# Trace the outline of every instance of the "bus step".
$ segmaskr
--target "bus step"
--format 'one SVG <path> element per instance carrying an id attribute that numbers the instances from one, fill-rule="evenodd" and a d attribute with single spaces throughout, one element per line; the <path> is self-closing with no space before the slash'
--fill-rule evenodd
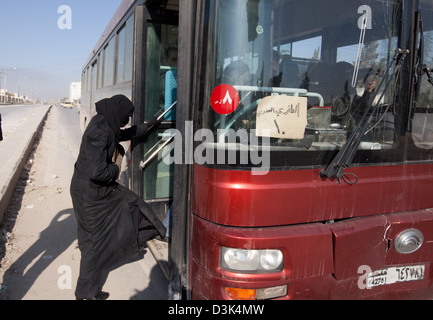
<path id="1" fill-rule="evenodd" d="M 163 273 L 166 279 L 169 281 L 169 275 L 168 254 L 168 243 L 156 240 L 157 239 L 153 239 L 148 241 L 147 240 L 146 244 Z"/>

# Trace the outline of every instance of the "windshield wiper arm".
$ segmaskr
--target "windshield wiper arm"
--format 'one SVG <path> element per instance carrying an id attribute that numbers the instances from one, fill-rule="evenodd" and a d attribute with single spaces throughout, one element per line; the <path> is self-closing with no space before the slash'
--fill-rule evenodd
<path id="1" fill-rule="evenodd" d="M 378 87 L 369 97 L 366 108 L 360 121 L 344 145 L 326 168 L 326 169 L 320 171 L 320 176 L 326 178 L 337 178 L 339 183 L 342 177 L 347 183 L 352 184 L 356 183 L 358 181 L 357 176 L 355 182 L 351 182 L 344 177 L 344 169 L 349 167 L 357 151 L 363 137 L 367 131 L 368 126 L 372 121 L 375 111 L 379 108 L 376 106 L 372 112 L 368 115 L 372 107 L 374 100 L 385 83 L 384 91 L 383 89 L 379 102 L 381 101 L 391 82 L 391 79 L 385 80 L 395 61 L 395 69 L 394 74 L 398 74 L 404 59 L 409 52 L 409 50 L 399 48 L 395 52 L 393 59 L 389 62 L 386 70 L 385 71 L 385 75 Z"/>

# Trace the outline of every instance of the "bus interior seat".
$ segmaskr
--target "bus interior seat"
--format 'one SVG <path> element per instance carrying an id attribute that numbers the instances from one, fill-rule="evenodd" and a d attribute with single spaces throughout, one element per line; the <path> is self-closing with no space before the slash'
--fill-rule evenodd
<path id="1" fill-rule="evenodd" d="M 305 75 L 305 79 L 304 86 L 309 92 L 313 92 L 321 94 L 324 99 L 325 106 L 327 105 L 329 106 L 332 96 L 332 92 L 333 88 L 331 76 L 332 73 L 331 68 L 331 64 L 324 62 L 316 62 L 318 63 L 313 63 L 308 66 L 307 71 Z"/>
<path id="2" fill-rule="evenodd" d="M 299 68 L 297 64 L 290 60 L 284 59 L 281 63 L 281 68 L 282 74 L 281 85 L 282 87 L 293 88 L 299 88 L 301 84 L 302 80 L 300 76 L 299 75 Z"/>
<path id="3" fill-rule="evenodd" d="M 352 65 L 346 62 L 339 62 L 332 66 L 332 75 L 331 73 L 333 89 L 332 93 L 334 96 L 331 102 L 332 110 L 332 122 L 343 122 L 350 109 L 351 102 L 356 94 L 356 89 L 351 85 L 354 68 Z"/>
<path id="4" fill-rule="evenodd" d="M 330 106 L 334 108 L 332 109 L 333 117 L 340 121 L 341 116 L 347 113 L 350 107 L 350 102 L 357 91 L 351 85 L 351 81 L 353 73 L 353 66 L 346 62 L 339 62 L 335 64 L 332 64 L 324 62 L 309 64 L 305 78 L 306 89 L 311 92 L 316 92 L 321 94 L 324 98 L 325 106 Z"/>

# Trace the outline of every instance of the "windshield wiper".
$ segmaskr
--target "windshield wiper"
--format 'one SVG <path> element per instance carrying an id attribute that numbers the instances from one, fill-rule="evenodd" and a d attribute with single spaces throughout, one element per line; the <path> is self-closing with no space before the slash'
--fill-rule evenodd
<path id="1" fill-rule="evenodd" d="M 349 167 L 357 151 L 363 137 L 366 133 L 369 125 L 373 118 L 375 113 L 379 108 L 379 103 L 375 106 L 371 112 L 369 111 L 372 109 L 373 103 L 377 95 L 384 85 L 384 88 L 378 102 L 380 102 L 392 81 L 392 79 L 387 76 L 394 63 L 395 65 L 395 69 L 393 75 L 398 75 L 404 59 L 409 52 L 409 50 L 399 48 L 395 52 L 393 59 L 389 62 L 386 70 L 385 71 L 385 75 L 378 87 L 369 97 L 364 112 L 360 121 L 344 145 L 326 168 L 326 169 L 320 171 L 320 176 L 324 178 L 337 178 L 339 184 L 341 177 L 347 184 L 354 184 L 358 182 L 358 178 L 352 173 L 344 173 L 344 169 Z M 350 175 L 356 178 L 354 182 L 344 176 Z"/>

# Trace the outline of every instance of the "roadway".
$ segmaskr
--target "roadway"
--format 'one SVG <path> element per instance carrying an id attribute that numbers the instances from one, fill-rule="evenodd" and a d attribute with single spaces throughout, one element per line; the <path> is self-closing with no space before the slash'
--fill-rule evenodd
<path id="1" fill-rule="evenodd" d="M 4 138 L 25 124 L 28 119 L 29 121 L 29 116 L 32 117 L 36 116 L 35 111 L 37 112 L 46 110 L 50 106 L 36 105 L 0 105 L 0 113 L 2 116 L 2 124 L 3 134 Z"/>
<path id="2" fill-rule="evenodd" d="M 37 133 L 50 107 L 46 105 L 20 105 L 4 106 L 0 105 L 0 112 L 2 116 L 2 128 L 4 140 L 0 142 L 0 222 L 6 209 L 14 187 L 17 182 L 27 156 L 31 148 Z"/>

